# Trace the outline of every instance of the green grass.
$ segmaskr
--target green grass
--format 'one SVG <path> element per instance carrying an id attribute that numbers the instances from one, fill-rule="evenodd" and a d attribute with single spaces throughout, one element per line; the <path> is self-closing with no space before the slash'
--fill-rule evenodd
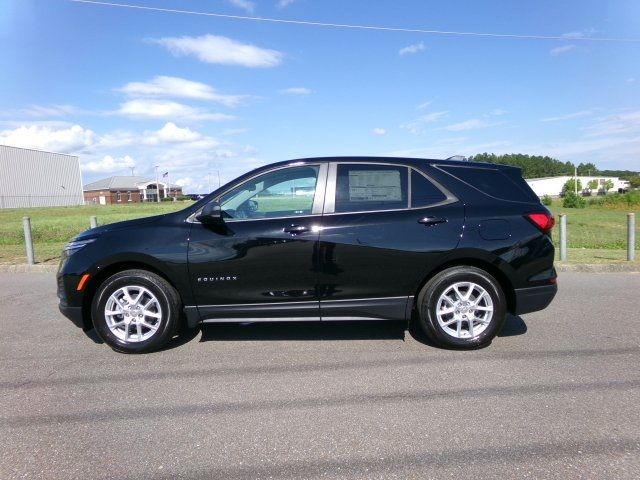
<path id="1" fill-rule="evenodd" d="M 598 207 L 589 207 L 582 209 L 564 208 L 556 200 L 550 208 L 556 218 L 557 226 L 553 229 L 552 236 L 555 244 L 559 245 L 559 215 L 562 213 L 567 215 L 567 248 L 604 249 L 627 249 L 627 212 L 634 212 L 636 216 L 636 239 L 638 235 L 640 218 L 640 210 L 637 206 L 630 209 L 618 208 L 613 209 Z"/>
<path id="2" fill-rule="evenodd" d="M 66 242 L 79 233 L 89 228 L 90 216 L 97 216 L 99 225 L 125 220 L 173 212 L 184 208 L 193 202 L 162 202 L 157 204 L 151 203 L 140 203 L 108 206 L 92 205 L 69 207 L 60 207 L 17 209 L 6 209 L 0 210 L 0 246 L 7 245 L 23 244 L 23 216 L 31 217 L 32 233 L 34 244 L 45 244 Z"/>
<path id="3" fill-rule="evenodd" d="M 632 263 L 627 261 L 627 251 L 619 249 L 596 249 L 574 248 L 568 248 L 567 255 L 567 262 L 562 263 L 575 264 L 610 264 L 619 263 L 632 264 L 636 266 L 640 266 L 640 250 L 636 250 L 635 261 Z M 557 256 L 556 261 L 559 261 L 559 252 L 557 249 L 556 252 Z"/>

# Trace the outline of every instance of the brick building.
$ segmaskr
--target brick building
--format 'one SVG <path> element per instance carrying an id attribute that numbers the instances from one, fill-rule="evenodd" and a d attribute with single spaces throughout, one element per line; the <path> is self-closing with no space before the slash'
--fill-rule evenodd
<path id="1" fill-rule="evenodd" d="M 182 195 L 182 187 L 178 185 L 164 182 L 158 181 L 156 186 L 156 181 L 145 177 L 135 176 L 113 176 L 108 178 L 104 179 L 85 185 L 83 189 L 85 203 L 112 204 L 123 204 L 135 202 L 143 202 L 147 201 L 152 202 L 157 201 L 158 190 L 161 199 L 169 197 L 177 197 Z"/>

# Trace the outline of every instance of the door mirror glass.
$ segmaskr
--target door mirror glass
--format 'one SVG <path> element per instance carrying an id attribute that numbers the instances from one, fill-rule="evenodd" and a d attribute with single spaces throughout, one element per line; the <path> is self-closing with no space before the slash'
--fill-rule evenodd
<path id="1" fill-rule="evenodd" d="M 202 223 L 218 223 L 223 221 L 222 212 L 219 201 L 212 201 L 205 205 L 200 213 L 196 218 Z"/>

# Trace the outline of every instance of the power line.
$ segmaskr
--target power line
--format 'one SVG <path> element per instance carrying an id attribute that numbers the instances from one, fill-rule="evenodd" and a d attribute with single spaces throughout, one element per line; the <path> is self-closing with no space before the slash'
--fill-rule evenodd
<path id="1" fill-rule="evenodd" d="M 72 2 L 118 8 L 125 8 L 159 12 L 213 17 L 237 20 L 241 20 L 310 26 L 349 29 L 371 30 L 382 31 L 414 33 L 437 35 L 480 37 L 546 40 L 588 41 L 595 42 L 615 42 L 640 43 L 640 38 L 617 38 L 552 35 L 528 35 L 493 33 L 450 31 L 408 28 L 362 25 L 330 23 L 296 20 L 289 20 L 263 17 L 245 16 L 216 13 L 164 8 L 130 4 L 107 2 L 92 0 L 68 0 Z"/>

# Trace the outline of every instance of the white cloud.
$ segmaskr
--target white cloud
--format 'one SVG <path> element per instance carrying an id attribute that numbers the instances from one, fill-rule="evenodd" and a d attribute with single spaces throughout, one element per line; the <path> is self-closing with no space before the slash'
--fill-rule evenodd
<path id="1" fill-rule="evenodd" d="M 278 93 L 288 95 L 286 94 L 293 95 L 308 95 L 312 93 L 313 92 L 309 89 L 304 87 L 290 87 L 292 88 L 282 89 L 278 91 L 280 92 Z"/>
<path id="2" fill-rule="evenodd" d="M 181 128 L 172 122 L 168 122 L 159 130 L 148 136 L 154 142 L 164 142 L 175 143 L 192 142 L 201 139 L 202 135 L 198 132 L 192 130 L 187 127 Z"/>
<path id="3" fill-rule="evenodd" d="M 297 0 L 279 0 L 276 5 L 276 7 L 281 9 L 286 7 L 290 5 L 296 1 Z"/>
<path id="4" fill-rule="evenodd" d="M 248 13 L 253 13 L 255 9 L 255 3 L 247 0 L 227 0 L 227 2 L 241 9 L 242 9 Z"/>
<path id="5" fill-rule="evenodd" d="M 419 52 L 426 50 L 426 48 L 423 42 L 420 42 L 420 43 L 408 45 L 409 46 L 404 47 L 399 50 L 399 54 L 400 56 L 404 56 L 418 53 Z"/>
<path id="6" fill-rule="evenodd" d="M 626 80 L 626 83 L 631 84 L 636 82 L 636 78 L 635 77 L 631 77 Z"/>
<path id="7" fill-rule="evenodd" d="M 416 135 L 422 133 L 426 124 L 434 123 L 447 116 L 449 112 L 447 111 L 441 111 L 437 112 L 434 112 L 420 116 L 419 118 L 411 122 L 400 125 L 401 128 L 407 130 L 411 133 Z"/>
<path id="8" fill-rule="evenodd" d="M 163 46 L 176 56 L 191 55 L 206 63 L 240 66 L 256 68 L 268 68 L 278 66 L 282 61 L 283 54 L 279 51 L 261 48 L 250 44 L 245 44 L 226 37 L 207 34 L 199 37 L 171 37 L 149 40 L 152 42 Z"/>
<path id="9" fill-rule="evenodd" d="M 194 184 L 194 180 L 190 177 L 186 177 L 184 178 L 180 178 L 175 181 L 176 184 L 179 185 L 184 188 L 190 186 Z"/>
<path id="10" fill-rule="evenodd" d="M 428 107 L 432 104 L 432 101 L 425 101 L 417 106 L 416 108 L 420 110 L 426 109 Z"/>
<path id="11" fill-rule="evenodd" d="M 509 113 L 508 111 L 504 109 L 496 108 L 497 109 L 493 109 L 489 114 L 491 116 L 501 116 L 506 114 Z"/>
<path id="12" fill-rule="evenodd" d="M 195 129 L 175 122 L 167 122 L 155 130 L 123 130 L 107 131 L 99 134 L 78 125 L 45 125 L 36 122 L 0 131 L 0 144 L 50 151 L 79 154 L 85 183 L 100 179 L 109 174 L 129 174 L 128 167 L 135 167 L 136 174 L 153 178 L 155 164 L 171 172 L 171 178 L 193 178 L 193 186 L 187 187 L 192 191 L 200 192 L 206 190 L 206 175 L 219 169 L 222 177 L 229 180 L 263 163 L 257 156 L 258 152 L 251 145 L 235 144 L 228 140 L 221 141 Z"/>
<path id="13" fill-rule="evenodd" d="M 423 123 L 432 123 L 437 121 L 442 118 L 447 116 L 449 112 L 447 111 L 439 111 L 437 112 L 433 112 L 419 117 L 419 121 Z"/>
<path id="14" fill-rule="evenodd" d="M 374 128 L 373 127 L 372 133 L 377 136 L 382 136 L 386 134 L 387 133 L 386 129 L 378 127 Z"/>
<path id="15" fill-rule="evenodd" d="M 597 31 L 593 28 L 589 28 L 587 29 L 578 31 L 574 31 L 562 34 L 562 37 L 569 39 L 581 39 L 589 36 L 596 32 Z"/>
<path id="16" fill-rule="evenodd" d="M 615 135 L 630 133 L 640 134 L 640 110 L 636 110 L 619 114 L 613 114 L 600 118 L 595 124 L 591 125 L 588 129 L 590 136 Z"/>
<path id="17" fill-rule="evenodd" d="M 559 56 L 565 54 L 569 52 L 575 48 L 575 45 L 571 44 L 569 45 L 565 45 L 557 47 L 551 49 L 549 53 L 553 56 Z"/>
<path id="18" fill-rule="evenodd" d="M 595 110 L 589 109 L 558 116 L 544 118 L 540 120 L 543 122 L 554 122 L 574 119 L 588 116 L 593 114 Z"/>
<path id="19" fill-rule="evenodd" d="M 33 117 L 43 118 L 44 117 L 60 117 L 83 113 L 82 109 L 69 105 L 50 105 L 46 106 L 40 105 L 31 105 L 31 106 L 20 111 L 21 114 Z"/>
<path id="20" fill-rule="evenodd" d="M 225 114 L 212 112 L 171 101 L 165 101 L 141 99 L 134 99 L 121 104 L 119 109 L 112 113 L 118 115 L 135 119 L 178 119 L 186 121 L 197 121 L 202 120 L 217 121 L 221 121 L 233 119 L 235 117 Z"/>
<path id="21" fill-rule="evenodd" d="M 499 125 L 501 122 L 489 122 L 479 119 L 472 119 L 453 124 L 443 127 L 444 130 L 451 131 L 464 131 L 478 129 L 486 128 Z"/>
<path id="22" fill-rule="evenodd" d="M 95 133 L 78 125 L 60 128 L 51 126 L 35 125 L 23 125 L 13 129 L 9 129 L 0 131 L 0 144 L 3 144 L 12 146 L 65 153 L 77 153 L 89 147 L 95 143 L 96 139 Z"/>
<path id="23" fill-rule="evenodd" d="M 100 173 L 113 172 L 136 166 L 135 160 L 127 155 L 123 157 L 113 157 L 109 155 L 105 155 L 101 160 L 89 161 L 85 163 L 81 161 L 81 169 L 84 171 Z"/>
<path id="24" fill-rule="evenodd" d="M 117 90 L 131 97 L 153 97 L 182 98 L 198 100 L 206 100 L 216 102 L 229 107 L 234 107 L 247 97 L 246 95 L 227 95 L 219 93 L 212 87 L 206 84 L 189 80 L 183 78 L 166 76 L 157 76 L 146 82 L 130 82 Z"/>

